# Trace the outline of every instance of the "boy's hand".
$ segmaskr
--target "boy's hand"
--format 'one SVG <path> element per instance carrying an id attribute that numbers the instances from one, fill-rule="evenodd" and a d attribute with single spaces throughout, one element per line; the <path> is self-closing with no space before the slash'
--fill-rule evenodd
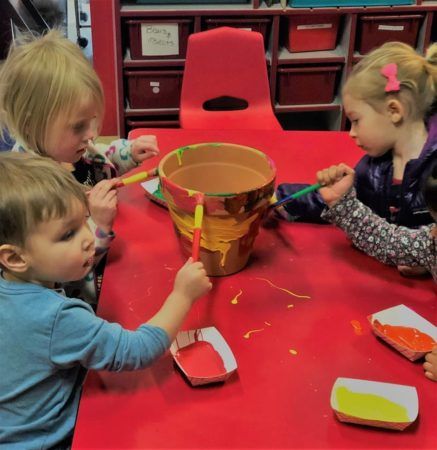
<path id="1" fill-rule="evenodd" d="M 114 186 L 121 180 L 118 178 L 107 180 L 103 180 L 96 184 L 88 193 L 88 201 L 90 214 L 95 223 L 101 230 L 107 234 L 109 234 L 112 230 L 113 223 L 117 212 L 117 190 Z"/>
<path id="2" fill-rule="evenodd" d="M 317 181 L 324 186 L 319 191 L 326 204 L 330 207 L 336 203 L 352 188 L 354 181 L 355 171 L 344 163 L 342 163 L 336 166 L 332 166 L 326 169 L 317 172 Z"/>
<path id="3" fill-rule="evenodd" d="M 192 258 L 189 258 L 182 268 L 177 273 L 174 285 L 174 292 L 193 302 L 205 294 L 211 289 L 212 285 L 201 262 L 193 262 Z"/>
<path id="4" fill-rule="evenodd" d="M 131 147 L 131 152 L 132 158 L 136 163 L 140 163 L 159 154 L 159 150 L 157 142 L 156 136 L 152 135 L 144 135 L 146 136 L 141 136 L 133 141 L 132 140 Z"/>
<path id="5" fill-rule="evenodd" d="M 433 347 L 435 348 L 431 351 L 433 352 L 428 353 L 425 357 L 426 362 L 422 365 L 425 371 L 425 376 L 431 380 L 436 381 L 437 381 L 437 347 Z"/>

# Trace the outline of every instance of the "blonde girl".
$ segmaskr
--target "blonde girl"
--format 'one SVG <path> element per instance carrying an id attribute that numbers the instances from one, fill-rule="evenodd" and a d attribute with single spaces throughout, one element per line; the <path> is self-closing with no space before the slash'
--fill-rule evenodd
<path id="1" fill-rule="evenodd" d="M 143 136 L 132 142 L 124 139 L 116 140 L 108 146 L 92 143 L 98 133 L 104 112 L 104 96 L 100 80 L 81 50 L 55 29 L 40 37 L 27 36 L 11 47 L 9 54 L 0 70 L 0 129 L 6 129 L 16 142 L 12 151 L 29 152 L 52 158 L 59 163 L 68 164 L 78 181 L 91 187 L 89 194 L 89 205 L 92 229 L 96 237 L 96 254 L 104 254 L 113 238 L 112 227 L 117 205 L 116 176 L 126 172 L 159 152 L 155 136 Z M 95 297 L 95 293 L 90 293 L 91 297 Z"/>

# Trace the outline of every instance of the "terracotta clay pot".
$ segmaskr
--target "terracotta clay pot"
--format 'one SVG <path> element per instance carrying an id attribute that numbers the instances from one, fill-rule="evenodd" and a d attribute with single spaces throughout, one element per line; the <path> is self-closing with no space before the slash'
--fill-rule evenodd
<path id="1" fill-rule="evenodd" d="M 199 192 L 204 194 L 204 211 L 200 252 L 200 259 L 205 266 L 208 275 L 215 276 L 229 275 L 242 269 L 247 263 L 252 250 L 262 217 L 274 192 L 276 169 L 271 159 L 263 153 L 253 148 L 227 143 L 202 143 L 177 149 L 165 156 L 159 164 L 159 172 L 163 194 L 167 202 L 184 255 L 188 257 L 191 253 L 194 222 L 194 211 Z"/>

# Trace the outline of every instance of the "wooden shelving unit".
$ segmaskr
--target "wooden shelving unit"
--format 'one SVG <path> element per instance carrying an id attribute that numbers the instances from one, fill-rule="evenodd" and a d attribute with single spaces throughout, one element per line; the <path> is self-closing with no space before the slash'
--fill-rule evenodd
<path id="1" fill-rule="evenodd" d="M 185 58 L 165 59 L 131 59 L 126 21 L 134 19 L 192 19 L 192 32 L 204 31 L 207 18 L 264 18 L 269 20 L 266 48 L 266 59 L 268 66 L 273 107 L 285 129 L 300 129 L 305 122 L 305 129 L 344 129 L 346 122 L 342 109 L 339 92 L 352 66 L 362 57 L 356 49 L 357 28 L 360 15 L 367 14 L 395 15 L 410 14 L 420 14 L 424 17 L 420 25 L 417 43 L 418 51 L 423 52 L 429 44 L 437 39 L 437 1 L 418 1 L 415 5 L 395 6 L 328 8 L 282 8 L 277 3 L 268 8 L 264 1 L 254 0 L 247 4 L 171 5 L 138 5 L 131 1 L 115 0 L 91 0 L 95 68 L 103 80 L 107 104 L 107 111 L 103 133 L 124 136 L 132 125 L 149 127 L 178 126 L 178 108 L 131 109 L 127 100 L 125 70 L 183 70 Z M 341 65 L 341 71 L 336 82 L 334 102 L 327 104 L 282 105 L 277 102 L 278 84 L 278 68 L 311 64 L 332 64 Z M 314 16 L 327 13 L 341 15 L 336 49 L 327 51 L 290 53 L 284 46 L 284 33 L 287 27 L 287 17 L 296 14 Z"/>

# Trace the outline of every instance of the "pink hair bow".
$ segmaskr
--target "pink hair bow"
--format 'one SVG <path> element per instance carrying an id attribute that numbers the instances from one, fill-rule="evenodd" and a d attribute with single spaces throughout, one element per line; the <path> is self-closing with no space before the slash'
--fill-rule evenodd
<path id="1" fill-rule="evenodd" d="M 387 83 L 385 87 L 385 92 L 396 92 L 400 90 L 400 83 L 398 79 L 397 78 L 397 65 L 394 63 L 389 63 L 391 64 L 386 64 L 381 70 L 381 74 L 387 78 Z"/>

